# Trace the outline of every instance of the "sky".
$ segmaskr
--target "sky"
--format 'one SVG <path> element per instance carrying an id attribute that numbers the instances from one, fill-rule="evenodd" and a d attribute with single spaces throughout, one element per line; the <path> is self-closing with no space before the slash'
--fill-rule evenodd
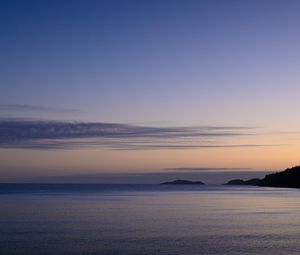
<path id="1" fill-rule="evenodd" d="M 0 181 L 47 181 L 155 183 L 173 178 L 187 178 L 204 180 L 209 183 L 221 183 L 233 177 L 259 177 L 268 172 L 280 170 L 299 164 L 300 137 L 299 102 L 300 86 L 300 2 L 288 0 L 237 0 L 184 1 L 168 0 L 139 0 L 79 1 L 75 0 L 27 1 L 2 0 L 0 7 Z"/>

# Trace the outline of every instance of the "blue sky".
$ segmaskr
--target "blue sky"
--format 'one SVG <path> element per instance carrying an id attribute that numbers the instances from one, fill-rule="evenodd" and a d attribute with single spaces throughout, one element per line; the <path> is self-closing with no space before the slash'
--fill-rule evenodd
<path id="1" fill-rule="evenodd" d="M 66 122 L 70 121 L 130 124 L 135 126 L 158 127 L 184 127 L 223 126 L 255 128 L 254 135 L 240 138 L 234 137 L 229 141 L 210 139 L 209 143 L 221 145 L 267 145 L 263 152 L 264 159 L 251 161 L 247 154 L 259 155 L 262 149 L 249 149 L 242 152 L 235 165 L 234 160 L 235 150 L 225 152 L 219 149 L 206 152 L 202 148 L 198 156 L 183 156 L 182 162 L 171 164 L 175 152 L 162 150 L 161 154 L 170 160 L 154 166 L 155 169 L 170 167 L 200 167 L 205 166 L 216 167 L 214 157 L 222 159 L 218 166 L 247 167 L 263 170 L 267 168 L 274 169 L 296 163 L 296 151 L 299 145 L 300 122 L 297 117 L 300 104 L 298 98 L 299 93 L 300 39 L 300 1 L 294 1 L 138 1 L 1 1 L 0 16 L 0 88 L 0 117 L 27 120 L 33 119 Z M 54 153 L 17 147 L 17 152 L 4 146 L 1 150 L 5 162 L 0 165 L 0 169 L 14 169 L 18 176 L 31 176 L 32 172 L 19 169 L 22 164 L 26 169 L 41 168 L 50 169 L 49 162 L 35 164 L 36 153 L 46 153 L 51 160 Z M 150 159 L 160 161 L 160 157 L 148 148 L 148 159 L 141 159 L 139 166 L 126 165 L 124 171 L 132 168 L 151 171 Z M 92 171 L 123 171 L 120 167 L 102 160 L 86 167 Z M 12 158 L 17 154 L 29 154 L 30 161 L 17 164 L 8 159 L 7 154 Z M 111 162 L 127 157 L 127 152 L 120 151 L 108 157 Z M 55 169 L 71 168 L 76 164 L 62 161 Z M 50 170 L 34 171 L 34 175 L 48 175 Z M 207 140 L 197 137 L 197 144 L 207 144 Z M 85 163 L 89 147 L 80 156 Z M 178 137 L 166 144 L 178 145 Z M 73 154 L 68 150 L 60 149 L 60 153 Z M 210 155 L 211 162 L 206 160 L 206 153 Z M 187 151 L 182 148 L 181 155 L 186 155 Z M 104 148 L 99 148 L 99 154 L 103 154 Z M 231 160 L 223 159 L 225 153 Z M 81 168 L 76 173 L 84 172 Z M 271 155 L 276 155 L 275 161 Z"/>

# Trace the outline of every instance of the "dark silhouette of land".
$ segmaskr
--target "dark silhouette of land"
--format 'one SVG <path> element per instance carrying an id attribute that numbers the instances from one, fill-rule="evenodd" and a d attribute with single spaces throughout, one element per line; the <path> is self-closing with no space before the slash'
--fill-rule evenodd
<path id="1" fill-rule="evenodd" d="M 250 185 L 259 186 L 262 180 L 257 178 L 253 178 L 255 179 L 250 179 L 245 181 L 241 179 L 236 179 L 232 180 L 225 184 L 226 185 Z"/>
<path id="2" fill-rule="evenodd" d="M 296 166 L 296 167 L 286 169 L 286 170 L 279 172 L 267 175 L 262 179 L 252 179 L 244 181 L 245 180 L 238 179 L 232 180 L 226 183 L 225 185 L 250 185 L 266 187 L 281 187 L 296 188 L 300 188 L 300 166 Z"/>
<path id="3" fill-rule="evenodd" d="M 171 184 L 180 185 L 188 185 L 193 184 L 193 185 L 197 184 L 200 185 L 204 185 L 204 183 L 200 181 L 196 181 L 182 180 L 176 180 L 169 182 L 164 182 L 160 184 L 167 185 Z"/>
<path id="4" fill-rule="evenodd" d="M 296 167 L 286 169 L 285 171 L 280 172 L 267 175 L 265 177 L 260 184 L 260 186 L 280 187 L 300 188 L 300 166 L 296 166 Z"/>

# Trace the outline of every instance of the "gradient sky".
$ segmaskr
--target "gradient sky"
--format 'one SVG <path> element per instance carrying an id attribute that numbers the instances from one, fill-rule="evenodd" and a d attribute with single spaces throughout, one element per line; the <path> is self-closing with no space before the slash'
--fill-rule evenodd
<path id="1" fill-rule="evenodd" d="M 0 4 L 0 89 L 0 179 L 5 180 L 50 176 L 64 176 L 121 174 L 126 183 L 126 173 L 146 175 L 140 179 L 158 181 L 154 174 L 162 175 L 174 168 L 173 177 L 198 173 L 200 178 L 209 173 L 208 183 L 227 178 L 226 173 L 237 172 L 237 176 L 251 172 L 255 176 L 262 171 L 273 171 L 299 164 L 300 138 L 300 121 L 298 117 L 300 106 L 300 1 L 253 0 L 167 1 L 125 1 L 70 1 L 23 1 L 3 0 Z"/>

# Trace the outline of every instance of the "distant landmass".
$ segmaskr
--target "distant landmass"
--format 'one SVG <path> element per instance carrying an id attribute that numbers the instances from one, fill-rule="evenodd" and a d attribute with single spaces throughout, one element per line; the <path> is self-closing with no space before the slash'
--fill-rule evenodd
<path id="1" fill-rule="evenodd" d="M 164 182 L 160 184 L 165 185 L 173 184 L 177 185 L 189 185 L 193 184 L 204 185 L 204 183 L 200 181 L 196 181 L 182 180 L 176 180 L 169 182 Z"/>
<path id="2" fill-rule="evenodd" d="M 226 183 L 225 185 L 250 185 L 266 187 L 281 187 L 296 188 L 300 188 L 300 166 L 296 166 L 296 167 L 286 169 L 286 170 L 279 172 L 271 174 L 266 175 L 263 179 L 252 179 L 244 181 L 245 180 L 238 179 L 232 180 Z"/>
<path id="3" fill-rule="evenodd" d="M 259 186 L 262 180 L 257 178 L 253 178 L 255 179 L 250 179 L 245 181 L 241 179 L 236 179 L 232 180 L 225 184 L 226 185 L 250 185 Z"/>
<path id="4" fill-rule="evenodd" d="M 283 171 L 271 174 L 266 175 L 263 179 L 255 178 L 247 180 L 238 179 L 234 179 L 229 181 L 225 184 L 223 185 L 248 185 L 264 187 L 279 187 L 296 188 L 300 188 L 300 166 L 294 166 L 296 167 L 289 168 Z M 198 181 L 182 180 L 178 179 L 173 181 L 160 183 L 166 186 L 166 184 L 183 185 L 189 185 L 193 184 L 204 185 L 204 183 L 200 181 Z"/>

